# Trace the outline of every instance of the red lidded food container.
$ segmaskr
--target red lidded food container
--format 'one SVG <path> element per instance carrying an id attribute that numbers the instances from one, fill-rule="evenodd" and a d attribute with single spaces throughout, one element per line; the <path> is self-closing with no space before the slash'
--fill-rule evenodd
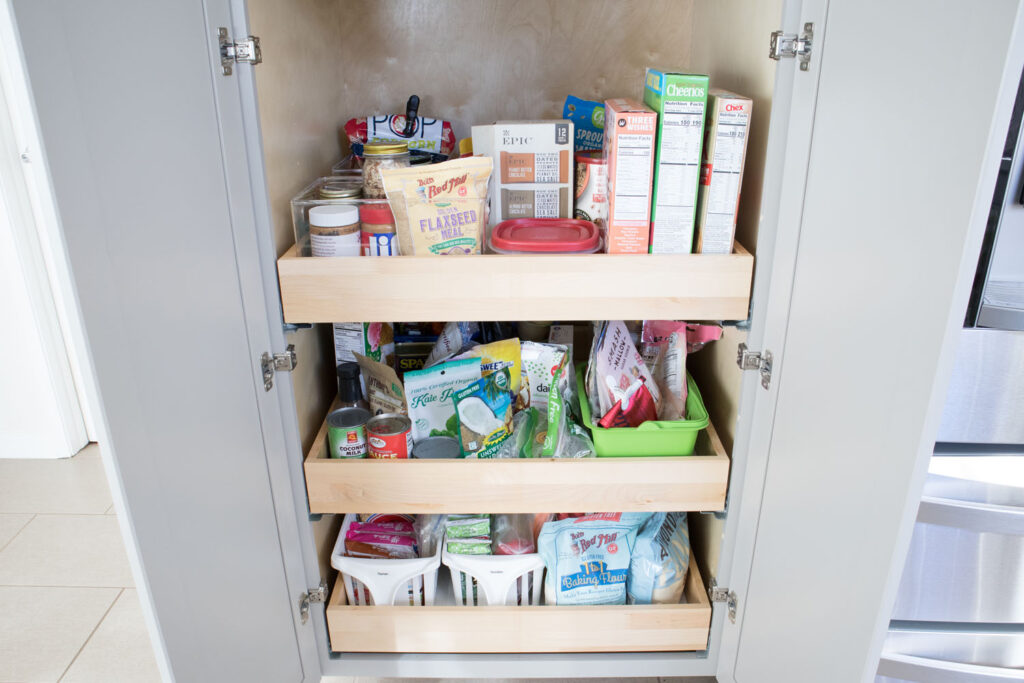
<path id="1" fill-rule="evenodd" d="M 493 252 L 500 254 L 589 254 L 601 251 L 601 234 L 593 222 L 584 220 L 561 218 L 522 218 L 504 221 L 495 225 L 490 238 L 490 247 Z"/>

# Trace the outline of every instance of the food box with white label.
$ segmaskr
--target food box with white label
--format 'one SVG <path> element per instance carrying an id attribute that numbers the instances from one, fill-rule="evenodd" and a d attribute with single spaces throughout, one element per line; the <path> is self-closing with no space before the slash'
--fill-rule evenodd
<path id="1" fill-rule="evenodd" d="M 690 253 L 693 249 L 697 187 L 700 174 L 703 134 L 709 81 L 707 76 L 648 69 L 644 89 L 644 103 L 658 113 L 658 124 L 650 244 L 650 253 Z"/>
<path id="2" fill-rule="evenodd" d="M 752 100 L 725 90 L 713 89 L 709 92 L 708 113 L 697 212 L 697 252 L 704 254 L 727 254 L 732 252 L 752 108 Z"/>
<path id="3" fill-rule="evenodd" d="M 472 127 L 473 149 L 475 154 L 492 157 L 494 172 L 489 191 L 490 210 L 488 224 L 493 226 L 501 221 L 522 218 L 570 218 L 573 210 L 572 192 L 573 170 L 573 122 L 566 120 L 548 121 L 512 121 Z"/>
<path id="4" fill-rule="evenodd" d="M 607 253 L 648 253 L 655 135 L 657 116 L 653 110 L 633 99 L 619 98 L 605 101 L 605 119 L 604 156 L 607 160 L 608 205 L 608 222 Z"/>

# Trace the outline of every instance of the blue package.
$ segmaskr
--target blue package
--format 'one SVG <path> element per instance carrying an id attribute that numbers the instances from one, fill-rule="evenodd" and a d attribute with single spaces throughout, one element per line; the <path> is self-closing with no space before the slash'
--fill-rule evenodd
<path id="1" fill-rule="evenodd" d="M 632 553 L 627 588 L 629 604 L 678 604 L 684 591 L 685 581 L 690 559 L 690 546 L 686 513 L 682 512 L 654 513 L 640 530 Z"/>
<path id="2" fill-rule="evenodd" d="M 563 109 L 562 118 L 571 120 L 575 127 L 574 151 L 584 151 L 601 150 L 603 146 L 604 116 L 604 107 L 603 103 L 586 100 L 570 95 L 566 99 Z"/>
<path id="3" fill-rule="evenodd" d="M 604 604 L 626 604 L 626 587 L 632 553 L 640 526 L 650 517 L 651 513 L 628 513 L 598 513 L 544 524 L 537 540 L 538 552 L 546 564 L 545 597 L 547 604 L 591 605 Z"/>

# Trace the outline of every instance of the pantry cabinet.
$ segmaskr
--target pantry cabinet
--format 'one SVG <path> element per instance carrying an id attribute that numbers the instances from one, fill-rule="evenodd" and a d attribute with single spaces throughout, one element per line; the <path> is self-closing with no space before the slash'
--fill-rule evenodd
<path id="1" fill-rule="evenodd" d="M 590 2 L 221 0 L 199 2 L 12 0 L 45 150 L 26 150 L 28 163 L 48 163 L 102 404 L 103 436 L 138 583 L 162 660 L 178 681 L 318 681 L 321 676 L 716 676 L 722 681 L 856 681 L 873 676 L 910 535 L 981 241 L 1003 139 L 1024 58 L 1017 0 L 945 4 L 831 0 Z M 728 255 L 345 259 L 296 256 L 286 200 L 338 159 L 338 126 L 348 118 L 397 107 L 414 91 L 465 138 L 472 122 L 555 116 L 563 96 L 636 96 L 647 65 L 704 70 L 715 84 L 753 96 L 755 113 L 735 253 Z M 324 419 L 331 402 L 332 351 L 316 323 L 380 320 L 661 319 L 723 320 L 727 335 L 691 359 L 713 420 L 691 457 L 562 461 L 338 462 L 325 457 Z M 358 607 L 347 605 L 328 561 L 342 512 L 531 512 L 688 510 L 695 552 L 683 604 L 588 607 Z M 806 37 L 807 57 L 768 58 L 770 32 Z M 222 44 L 260 37 L 262 64 L 222 60 Z M 273 359 L 292 343 L 297 353 L 294 371 L 275 370 Z"/>

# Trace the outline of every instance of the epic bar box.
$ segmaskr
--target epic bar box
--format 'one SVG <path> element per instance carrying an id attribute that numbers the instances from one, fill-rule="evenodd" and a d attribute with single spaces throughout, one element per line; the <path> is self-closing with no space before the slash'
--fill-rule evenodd
<path id="1" fill-rule="evenodd" d="M 605 129 L 603 154 L 608 166 L 608 190 L 609 204 L 607 246 L 607 253 L 645 253 L 649 250 L 650 216 L 655 135 L 657 116 L 651 109 L 632 99 L 610 99 L 605 102 Z"/>
<path id="2" fill-rule="evenodd" d="M 750 99 L 725 90 L 711 89 L 709 97 L 708 116 L 697 212 L 697 252 L 707 254 L 727 254 L 732 252 L 748 135 L 752 111 L 752 103 Z"/>
<path id="3" fill-rule="evenodd" d="M 547 217 L 571 218 L 572 214 L 573 144 L 573 122 L 566 120 L 548 121 L 512 121 L 472 127 L 473 149 L 475 154 L 492 157 L 494 170 L 489 190 L 490 213 L 488 223 L 492 226 L 504 220 L 520 218 Z"/>
<path id="4" fill-rule="evenodd" d="M 709 80 L 707 76 L 678 73 L 647 69 L 643 101 L 658 114 L 658 123 L 650 245 L 650 253 L 691 253 L 693 246 L 697 187 L 700 174 L 702 142 Z"/>

